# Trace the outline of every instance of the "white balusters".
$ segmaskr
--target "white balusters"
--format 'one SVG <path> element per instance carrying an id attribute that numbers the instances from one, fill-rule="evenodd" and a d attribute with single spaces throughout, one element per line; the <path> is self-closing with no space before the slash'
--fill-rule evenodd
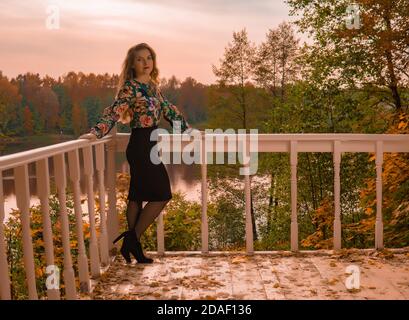
<path id="1" fill-rule="evenodd" d="M 298 230 L 297 207 L 297 164 L 298 158 L 297 145 L 297 141 L 292 140 L 290 143 L 290 154 L 291 176 L 291 251 L 298 251 Z"/>
<path id="2" fill-rule="evenodd" d="M 334 210 L 335 208 L 334 216 L 335 214 L 334 221 L 334 250 L 341 250 L 341 228 L 340 193 L 340 166 L 341 158 L 340 145 L 340 141 L 334 141 L 333 159 L 334 167 Z"/>
<path id="3" fill-rule="evenodd" d="M 158 255 L 164 255 L 165 251 L 165 247 L 164 230 L 164 219 L 163 214 L 164 216 L 164 211 L 162 210 L 156 220 L 157 222 L 157 251 Z M 159 156 L 162 162 L 162 148 L 159 148 Z M 159 135 L 159 143 L 161 142 L 161 138 Z"/>
<path id="4" fill-rule="evenodd" d="M 102 265 L 107 266 L 109 263 L 108 238 L 106 226 L 106 212 L 105 207 L 106 203 L 105 196 L 104 171 L 105 167 L 105 159 L 104 144 L 99 144 L 95 146 L 96 158 L 96 168 L 98 176 L 99 193 L 100 207 L 100 236 L 99 240 L 100 248 L 101 259 Z"/>
<path id="5" fill-rule="evenodd" d="M 113 240 L 118 236 L 119 232 L 119 221 L 117 212 L 116 207 L 116 171 L 115 162 L 116 148 L 116 144 L 115 140 L 107 142 L 107 181 L 108 203 L 107 226 L 108 240 L 108 244 L 109 250 L 114 248 Z M 114 127 L 111 131 L 114 135 L 117 129 Z"/>
<path id="6" fill-rule="evenodd" d="M 251 212 L 251 191 L 250 168 L 250 158 L 247 153 L 251 152 L 250 151 L 249 137 L 246 135 L 241 135 L 243 136 L 238 136 L 237 145 L 238 152 L 243 164 L 243 168 L 240 168 L 240 174 L 244 175 L 244 185 L 245 207 L 245 225 L 246 247 L 246 254 L 254 254 L 253 233 L 253 226 Z M 207 159 L 207 155 L 205 158 Z"/>
<path id="7" fill-rule="evenodd" d="M 80 287 L 80 292 L 90 292 L 90 281 L 88 263 L 88 259 L 86 253 L 84 241 L 83 226 L 83 216 L 81 204 L 80 193 L 80 176 L 79 155 L 78 148 L 68 152 L 69 171 L 70 179 L 72 183 L 74 200 L 74 209 L 76 220 L 76 230 L 78 249 L 78 264 Z"/>
<path id="8" fill-rule="evenodd" d="M 35 267 L 32 240 L 30 222 L 29 201 L 30 197 L 29 190 L 28 165 L 26 164 L 14 168 L 15 188 L 17 204 L 20 211 L 20 217 L 23 235 L 23 254 L 24 266 L 26 274 L 28 290 L 28 295 L 30 300 L 34 300 L 38 299 L 37 288 L 36 290 Z"/>
<path id="9" fill-rule="evenodd" d="M 42 216 L 43 232 L 44 245 L 45 249 L 46 262 L 47 266 L 54 266 L 54 256 L 53 237 L 52 226 L 50 217 L 49 202 L 50 191 L 48 158 L 44 158 L 36 162 L 36 168 L 37 190 L 41 205 Z M 47 289 L 47 295 L 48 299 L 52 300 L 56 300 L 60 299 L 60 290 L 52 287 Z"/>
<path id="10" fill-rule="evenodd" d="M 206 137 L 203 133 L 202 135 L 201 142 L 201 205 L 202 209 L 201 216 L 201 231 L 202 249 L 202 253 L 209 253 L 208 237 L 209 239 L 208 227 L 207 204 L 208 200 L 207 185 L 207 160 L 206 145 L 205 141 Z"/>
<path id="11" fill-rule="evenodd" d="M 4 222 L 5 216 L 4 205 L 3 184 L 3 180 L 2 171 L 0 171 L 0 298 L 3 300 L 11 300 L 10 283 L 8 265 L 6 253 L 6 245 L 4 231 Z"/>
<path id="12" fill-rule="evenodd" d="M 249 172 L 249 168 L 248 164 L 243 167 L 248 170 L 245 174 L 244 176 L 245 186 L 245 214 L 246 220 L 245 218 L 246 232 L 246 254 L 250 254 L 254 253 L 253 242 L 253 229 L 252 225 L 251 208 L 251 188 Z"/>
<path id="13" fill-rule="evenodd" d="M 76 299 L 75 275 L 72 264 L 71 250 L 70 245 L 69 222 L 66 204 L 66 188 L 67 184 L 66 179 L 66 175 L 65 156 L 63 152 L 62 154 L 58 154 L 53 157 L 54 165 L 54 172 L 59 202 L 60 210 L 61 234 L 63 246 L 64 258 L 64 267 L 63 274 L 66 293 L 66 298 L 71 300 Z"/>
<path id="14" fill-rule="evenodd" d="M 383 249 L 383 227 L 382 206 L 382 175 L 383 153 L 383 141 L 376 141 L 376 213 L 375 236 L 375 249 Z"/>
<path id="15" fill-rule="evenodd" d="M 100 276 L 100 269 L 99 252 L 97 242 L 97 238 L 95 224 L 95 204 L 94 200 L 93 179 L 93 167 L 92 146 L 87 146 L 83 148 L 84 167 L 84 171 L 86 182 L 87 187 L 88 205 L 89 216 L 90 232 L 90 246 L 89 246 L 91 265 L 91 270 L 92 276 L 96 277 Z"/>

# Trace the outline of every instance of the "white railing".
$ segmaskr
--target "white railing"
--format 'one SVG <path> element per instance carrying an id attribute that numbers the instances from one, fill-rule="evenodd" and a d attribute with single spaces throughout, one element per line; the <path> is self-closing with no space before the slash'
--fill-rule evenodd
<path id="1" fill-rule="evenodd" d="M 340 182 L 340 170 L 341 156 L 343 152 L 362 152 L 375 153 L 376 159 L 376 204 L 375 249 L 383 249 L 382 193 L 382 175 L 383 153 L 388 152 L 409 152 L 409 136 L 396 134 L 324 134 L 256 134 L 257 152 L 279 152 L 290 153 L 291 181 L 291 251 L 298 251 L 299 243 L 298 237 L 297 188 L 297 168 L 298 152 L 328 152 L 333 153 L 334 174 L 334 240 L 333 247 L 335 251 L 341 249 Z M 236 134 L 238 135 L 215 133 L 209 133 L 203 136 L 202 131 L 201 150 L 201 166 L 202 182 L 201 186 L 202 218 L 201 236 L 202 240 L 202 253 L 208 253 L 207 194 L 207 155 L 215 150 L 223 150 L 227 151 L 231 140 L 236 142 L 236 150 L 245 150 L 247 155 L 252 139 L 252 134 Z M 249 175 L 244 175 L 246 231 L 246 252 L 250 254 L 254 253 L 253 244 L 253 237 L 250 202 L 251 196 L 251 189 Z M 158 217 L 157 234 L 158 254 L 164 254 L 164 244 L 163 219 L 162 214 Z M 159 135 L 167 147 L 161 148 L 166 152 L 172 152 L 173 147 L 172 143 L 176 135 Z M 117 151 L 122 152 L 126 149 L 128 134 L 117 134 Z M 191 142 L 178 138 L 176 150 L 181 150 Z M 249 166 L 246 162 L 243 167 Z"/>
<path id="2" fill-rule="evenodd" d="M 15 193 L 17 206 L 21 214 L 24 271 L 26 275 L 28 294 L 29 299 L 38 299 L 36 284 L 34 256 L 30 225 L 30 197 L 28 167 L 30 163 L 35 163 L 38 194 L 41 206 L 45 254 L 47 266 L 54 266 L 54 249 L 52 228 L 49 212 L 50 180 L 49 159 L 53 160 L 55 183 L 58 196 L 60 210 L 59 215 L 64 256 L 63 265 L 63 274 L 67 299 L 77 299 L 77 292 L 70 245 L 69 223 L 66 202 L 67 175 L 71 183 L 73 192 L 76 233 L 75 232 L 78 249 L 78 274 L 81 292 L 89 292 L 91 288 L 90 278 L 97 278 L 101 272 L 101 267 L 108 267 L 110 262 L 109 251 L 113 247 L 112 242 L 119 229 L 118 218 L 116 207 L 115 144 L 115 128 L 112 134 L 103 139 L 92 142 L 83 139 L 71 141 L 0 157 L 0 281 L 0 294 L 2 299 L 10 299 L 11 295 L 9 273 L 6 254 L 6 245 L 4 235 L 4 215 L 3 172 L 12 168 L 14 175 Z M 80 195 L 80 168 L 79 155 L 81 151 L 84 163 L 83 171 L 87 188 L 87 196 L 90 232 L 89 259 L 88 259 L 84 242 L 83 223 L 83 218 Z M 94 156 L 98 180 L 99 198 L 101 203 L 99 220 L 100 236 L 97 240 L 93 181 L 94 169 Z M 60 289 L 47 289 L 47 298 L 52 299 L 60 299 Z M 108 215 L 105 211 L 105 188 L 108 192 Z M 104 181 L 105 163 L 107 167 L 107 186 Z M 105 156 L 105 145 L 107 150 L 107 156 Z M 68 163 L 68 173 L 66 167 Z"/>
<path id="3" fill-rule="evenodd" d="M 49 180 L 48 159 L 52 157 L 55 169 L 55 178 L 61 210 L 62 233 L 64 254 L 64 268 L 63 272 L 66 285 L 66 299 L 73 299 L 77 298 L 72 261 L 70 253 L 67 211 L 65 204 L 66 194 L 65 154 L 68 155 L 69 176 L 73 187 L 77 237 L 79 252 L 78 264 L 79 278 L 82 290 L 86 292 L 90 287 L 90 278 L 82 228 L 82 216 L 80 200 L 80 183 L 79 153 L 81 149 L 84 160 L 84 171 L 87 188 L 89 216 L 91 235 L 89 251 L 90 255 L 91 277 L 99 277 L 101 264 L 109 266 L 109 250 L 113 248 L 112 241 L 119 231 L 118 216 L 116 210 L 115 173 L 115 153 L 125 151 L 129 138 L 129 134 L 117 133 L 114 128 L 111 135 L 91 143 L 85 140 L 77 140 L 23 152 L 7 156 L 0 157 L 0 176 L 3 181 L 2 172 L 8 169 L 14 170 L 17 205 L 20 211 L 23 235 L 24 264 L 27 275 L 27 282 L 30 299 L 36 299 L 37 295 L 30 225 L 29 204 L 28 163 L 36 162 L 36 172 L 43 217 L 43 234 L 45 242 L 46 260 L 47 265 L 54 265 L 54 251 L 48 203 L 49 192 Z M 257 152 L 281 152 L 290 153 L 291 179 L 291 251 L 298 251 L 297 190 L 297 161 L 299 152 L 333 152 L 334 174 L 334 250 L 341 249 L 340 184 L 340 170 L 341 156 L 343 152 L 367 152 L 376 154 L 376 208 L 375 249 L 383 249 L 382 196 L 382 173 L 383 153 L 388 152 L 409 152 L 409 135 L 375 134 L 257 134 Z M 209 241 L 207 210 L 207 155 L 221 149 L 228 150 L 230 134 L 206 134 L 202 134 L 200 152 L 202 181 L 201 182 L 202 222 L 201 234 L 203 254 L 209 252 L 208 239 Z M 0 222 L 0 293 L 2 299 L 10 299 L 10 282 L 7 263 L 3 224 Z M 93 186 L 93 151 L 95 155 L 99 186 L 99 198 L 105 200 L 105 188 L 108 193 L 108 214 L 102 204 L 100 212 L 100 239 L 96 234 Z M 250 177 L 247 173 L 244 177 L 246 229 L 246 253 L 254 254 L 250 201 L 251 192 Z M 157 226 L 157 249 L 159 256 L 165 253 L 163 216 L 159 214 Z M 237 134 L 243 138 L 235 140 L 247 145 L 243 150 L 248 152 L 252 134 Z M 4 206 L 3 183 L 0 183 L 0 221 L 4 221 Z M 170 135 L 165 138 L 159 137 L 163 140 L 170 139 L 171 149 L 176 136 L 182 149 L 190 141 L 180 141 L 180 135 Z M 49 290 L 47 294 L 49 299 L 60 299 L 59 290 Z M 107 166 L 107 189 L 104 184 L 105 162 Z M 104 147 L 107 146 L 107 155 L 105 158 Z M 173 150 L 161 149 L 168 153 Z M 243 167 L 249 166 L 246 162 Z"/>

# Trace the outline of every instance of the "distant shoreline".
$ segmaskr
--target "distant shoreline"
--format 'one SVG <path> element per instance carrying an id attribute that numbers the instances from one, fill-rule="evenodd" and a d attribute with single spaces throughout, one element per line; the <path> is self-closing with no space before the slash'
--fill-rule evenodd
<path id="1" fill-rule="evenodd" d="M 75 139 L 75 135 L 57 134 L 40 134 L 39 135 L 27 136 L 6 137 L 3 141 L 0 145 L 0 156 L 2 156 L 20 152 L 36 148 L 42 147 Z"/>

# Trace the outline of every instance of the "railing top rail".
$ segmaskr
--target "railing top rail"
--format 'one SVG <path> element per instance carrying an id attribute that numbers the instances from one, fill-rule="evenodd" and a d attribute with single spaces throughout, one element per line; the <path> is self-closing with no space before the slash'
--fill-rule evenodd
<path id="1" fill-rule="evenodd" d="M 325 141 L 331 140 L 332 141 L 409 141 L 409 135 L 399 134 L 363 134 L 341 133 L 298 133 L 296 134 L 259 134 L 258 137 L 261 140 L 285 140 L 314 141 L 318 140 Z"/>
<path id="2" fill-rule="evenodd" d="M 289 141 L 294 140 L 303 141 L 329 141 L 327 140 L 336 141 L 409 141 L 409 134 L 367 134 L 345 133 L 260 133 L 256 134 L 250 133 L 206 133 L 203 131 L 200 132 L 207 137 L 225 137 L 237 135 L 238 136 L 257 136 L 259 140 L 284 141 Z M 165 133 L 159 133 L 159 136 L 165 136 L 173 137 L 178 136 L 181 134 Z M 116 133 L 118 138 L 130 136 L 130 133 Z"/>
<path id="3" fill-rule="evenodd" d="M 248 135 L 249 136 L 257 136 L 258 142 L 277 141 L 364 141 L 386 141 L 409 142 L 409 135 L 403 134 L 364 134 L 342 133 L 262 133 L 258 134 L 244 133 L 237 133 L 238 136 Z M 85 139 L 79 139 L 38 148 L 0 157 L 0 172 L 20 165 L 29 163 L 64 152 L 66 152 L 86 146 L 90 144 L 95 145 L 111 141 L 113 135 L 107 135 L 106 137 L 91 142 Z M 201 131 L 202 135 L 211 138 L 223 137 L 226 138 L 235 134 L 227 133 L 207 133 Z M 116 137 L 120 139 L 129 136 L 129 133 L 117 133 Z M 170 133 L 169 138 L 179 135 Z M 166 137 L 168 135 L 159 133 L 160 136 Z"/>
<path id="4" fill-rule="evenodd" d="M 50 157 L 63 152 L 66 152 L 84 147 L 90 145 L 97 145 L 102 143 L 106 143 L 112 140 L 112 135 L 107 135 L 106 137 L 93 141 L 92 142 L 86 139 L 78 139 L 47 146 L 24 151 L 0 157 L 0 171 L 2 171 L 33 162 L 42 159 Z"/>

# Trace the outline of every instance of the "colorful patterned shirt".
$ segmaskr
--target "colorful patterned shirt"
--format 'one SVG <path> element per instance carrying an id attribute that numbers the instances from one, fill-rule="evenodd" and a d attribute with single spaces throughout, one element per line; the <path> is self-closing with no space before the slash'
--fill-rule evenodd
<path id="1" fill-rule="evenodd" d="M 156 126 L 159 122 L 162 114 L 169 123 L 171 124 L 172 128 L 176 129 L 175 125 L 180 127 L 180 134 L 191 127 L 181 112 L 172 103 L 165 99 L 160 90 L 153 82 L 147 84 L 140 82 L 135 79 L 130 80 L 126 80 L 124 84 L 119 91 L 112 105 L 105 108 L 102 116 L 94 127 L 89 131 L 100 139 L 109 133 L 117 121 L 124 123 L 129 123 L 131 128 L 139 128 Z M 136 103 L 138 98 L 145 102 L 140 105 Z"/>

